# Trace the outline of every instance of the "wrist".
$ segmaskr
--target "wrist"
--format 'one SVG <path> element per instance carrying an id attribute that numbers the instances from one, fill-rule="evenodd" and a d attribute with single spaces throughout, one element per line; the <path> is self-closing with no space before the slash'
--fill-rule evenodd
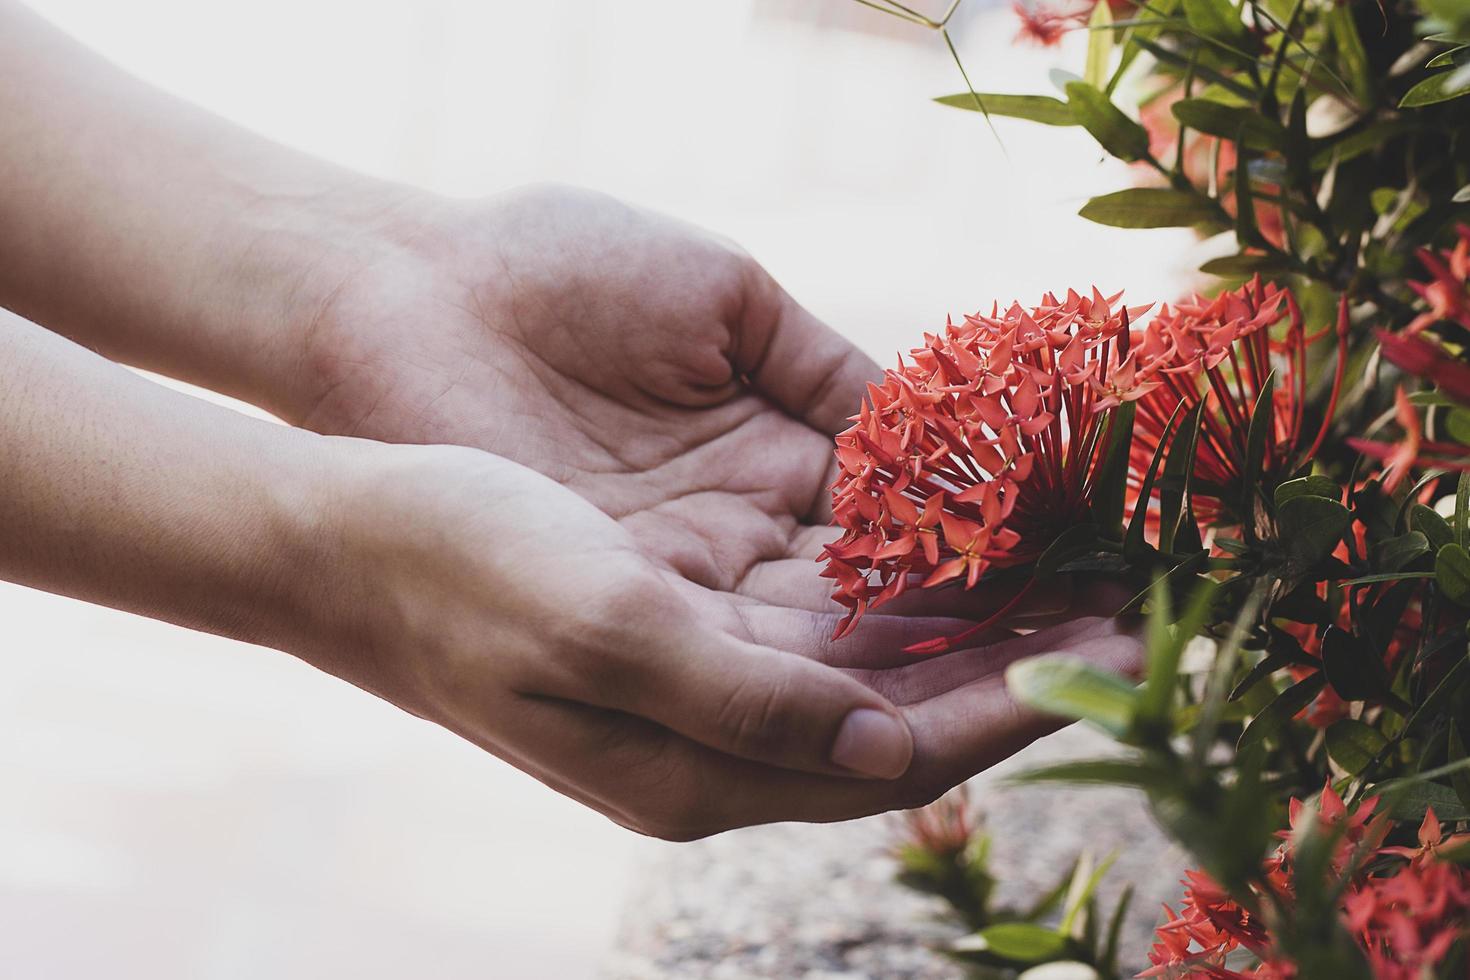
<path id="1" fill-rule="evenodd" d="M 210 334 L 231 339 L 228 358 L 194 358 L 210 375 L 194 381 L 260 406 L 289 421 L 299 422 L 332 379 L 322 369 L 322 348 L 354 324 L 342 320 L 371 310 L 344 310 L 344 298 L 380 283 L 402 283 L 419 273 L 418 243 L 445 205 L 432 194 L 384 182 L 350 176 L 309 192 L 252 190 L 231 229 L 211 286 L 198 304 L 198 316 L 213 323 Z"/>

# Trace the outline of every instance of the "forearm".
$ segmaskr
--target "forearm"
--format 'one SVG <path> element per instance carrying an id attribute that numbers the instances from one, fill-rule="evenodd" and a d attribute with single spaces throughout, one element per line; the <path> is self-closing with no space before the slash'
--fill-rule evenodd
<path id="1" fill-rule="evenodd" d="M 13 0 L 0 0 L 0 303 L 111 357 L 289 412 L 289 394 L 305 386 L 302 337 L 312 314 L 349 270 L 366 264 L 380 239 L 363 231 L 393 223 L 395 206 L 411 194 L 278 146 L 143 84 L 81 46 Z"/>
<path id="2" fill-rule="evenodd" d="M 296 648 L 309 640 L 324 607 L 318 590 L 325 556 L 332 551 L 321 489 L 326 472 L 324 450 L 342 443 L 246 417 L 161 387 L 0 310 L 0 541 L 0 578 L 204 630 L 285 648 Z"/>

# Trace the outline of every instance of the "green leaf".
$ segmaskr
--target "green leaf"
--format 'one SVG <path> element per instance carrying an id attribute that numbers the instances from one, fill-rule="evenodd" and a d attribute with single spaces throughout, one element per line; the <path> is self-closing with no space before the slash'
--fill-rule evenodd
<path id="1" fill-rule="evenodd" d="M 1390 803 L 1389 813 L 1395 819 L 1403 821 L 1421 821 L 1429 807 L 1433 807 L 1438 818 L 1443 822 L 1453 822 L 1470 819 L 1470 809 L 1461 803 L 1454 789 L 1437 783 L 1429 782 L 1415 782 L 1410 778 L 1382 783 L 1372 786 L 1371 793 L 1384 796 Z"/>
<path id="2" fill-rule="evenodd" d="M 1092 504 L 1092 513 L 1096 523 L 1105 533 L 1121 541 L 1126 480 L 1137 402 L 1126 402 L 1111 410 L 1101 464 L 1098 470 Z"/>
<path id="3" fill-rule="evenodd" d="M 1331 34 L 1336 46 L 1338 55 L 1337 61 L 1355 97 L 1361 102 L 1368 104 L 1372 102 L 1373 77 L 1370 69 L 1368 57 L 1356 25 L 1351 5 L 1333 5 L 1325 14 Z"/>
<path id="4" fill-rule="evenodd" d="M 1247 279 L 1256 274 L 1271 275 L 1279 272 L 1285 268 L 1283 260 L 1275 256 L 1242 253 L 1240 254 L 1220 257 L 1207 261 L 1200 266 L 1200 272 L 1226 279 Z"/>
<path id="5" fill-rule="evenodd" d="M 1457 98 L 1470 93 L 1470 79 L 1456 78 L 1461 74 L 1457 69 L 1434 74 L 1415 85 L 1408 91 L 1399 103 L 1399 108 L 1412 108 L 1435 104 Z"/>
<path id="6" fill-rule="evenodd" d="M 1448 732 L 1447 747 L 1450 759 L 1456 761 L 1462 760 L 1470 756 L 1463 738 L 1458 722 L 1451 720 Z M 1451 785 L 1462 805 L 1470 809 L 1470 774 L 1461 769 L 1450 776 Z"/>
<path id="7" fill-rule="evenodd" d="M 1099 529 L 1096 524 L 1087 523 L 1070 527 L 1059 536 L 1043 553 L 1035 564 L 1036 573 L 1039 578 L 1047 578 L 1055 574 L 1063 566 L 1074 559 L 1096 551 L 1100 545 Z"/>
<path id="8" fill-rule="evenodd" d="M 1158 188 L 1134 188 L 1093 197 L 1079 212 L 1082 217 L 1104 225 L 1127 228 L 1188 227 L 1222 219 L 1213 200 L 1195 192 Z"/>
<path id="9" fill-rule="evenodd" d="M 1332 687 L 1343 700 L 1354 701 L 1384 698 L 1390 691 L 1390 682 L 1382 662 L 1367 642 L 1347 631 L 1332 625 L 1327 629 L 1322 642 L 1323 671 Z"/>
<path id="10" fill-rule="evenodd" d="M 1112 22 L 1111 9 L 1108 3 L 1098 3 L 1093 9 L 1088 25 L 1090 31 L 1083 78 L 1087 83 L 1100 90 L 1108 83 L 1108 65 L 1114 44 L 1114 32 L 1110 28 Z"/>
<path id="11" fill-rule="evenodd" d="M 1351 516 L 1348 510 L 1338 501 L 1312 495 L 1301 495 L 1287 500 L 1278 511 L 1278 531 L 1288 557 L 1298 569 L 1309 568 L 1332 552 L 1350 523 Z"/>
<path id="12" fill-rule="evenodd" d="M 1181 519 L 1193 519 L 1190 515 L 1183 514 L 1182 510 L 1190 476 L 1193 472 L 1198 445 L 1198 432 L 1205 402 L 1201 401 L 1186 416 L 1173 440 L 1160 485 L 1160 550 L 1166 553 L 1173 553 Z"/>
<path id="13" fill-rule="evenodd" d="M 1064 762 L 1021 772 L 1009 777 L 1007 781 L 1020 784 L 1051 782 L 1081 784 L 1118 785 L 1146 788 L 1166 788 L 1175 784 L 1175 776 L 1166 769 L 1138 760 L 1117 757 Z"/>
<path id="14" fill-rule="evenodd" d="M 1160 579 L 1155 581 L 1152 592 L 1154 609 L 1148 623 L 1147 644 L 1148 668 L 1137 708 L 1136 723 L 1140 726 L 1164 726 L 1171 714 L 1178 678 L 1178 669 L 1184 651 L 1191 640 L 1198 635 L 1211 613 L 1219 583 L 1210 579 L 1203 579 L 1192 593 L 1185 611 L 1177 624 L 1171 630 L 1167 624 L 1169 609 L 1169 586 Z"/>
<path id="15" fill-rule="evenodd" d="M 1011 922 L 992 925 L 954 943 L 952 948 L 957 952 L 973 952 L 986 953 L 1014 963 L 1023 964 L 1039 963 L 1059 958 L 1067 949 L 1068 943 L 1064 936 L 1053 930 L 1031 923 Z"/>
<path id="16" fill-rule="evenodd" d="M 1287 481 L 1279 485 L 1274 492 L 1274 503 L 1278 512 L 1286 501 L 1300 496 L 1307 495 L 1325 498 L 1336 501 L 1341 499 L 1342 491 L 1335 481 L 1327 477 L 1315 474 Z"/>
<path id="17" fill-rule="evenodd" d="M 1134 162 L 1148 156 L 1149 138 L 1146 130 L 1120 110 L 1095 86 L 1083 81 L 1067 83 L 1068 105 L 1073 115 L 1108 153 L 1127 162 Z"/>
<path id="18" fill-rule="evenodd" d="M 1244 40 L 1246 35 L 1244 24 L 1233 5 L 1226 0 L 1184 0 L 1183 10 L 1190 27 L 1203 36 L 1235 45 Z"/>
<path id="19" fill-rule="evenodd" d="M 1431 507 L 1416 503 L 1409 510 L 1409 526 L 1424 535 L 1433 549 L 1437 551 L 1454 540 L 1454 533 L 1447 521 Z"/>
<path id="20" fill-rule="evenodd" d="M 1267 377 L 1259 392 L 1249 421 L 1241 482 L 1243 498 L 1238 505 L 1244 531 L 1249 541 L 1254 533 L 1256 498 L 1261 489 L 1259 477 L 1265 451 L 1265 440 L 1275 424 L 1274 398 L 1275 374 L 1274 369 Z"/>
<path id="21" fill-rule="evenodd" d="M 1418 531 L 1412 531 L 1380 543 L 1376 549 L 1377 565 L 1386 571 L 1398 571 L 1403 570 L 1431 550 L 1427 536 Z"/>
<path id="22" fill-rule="evenodd" d="M 1237 754 L 1279 734 L 1297 713 L 1305 708 L 1325 686 L 1326 680 L 1324 674 L 1318 673 L 1299 681 L 1278 695 L 1249 724 L 1238 739 L 1236 748 Z"/>
<path id="23" fill-rule="evenodd" d="M 1470 46 L 1462 45 L 1440 53 L 1425 63 L 1424 68 L 1451 67 L 1463 63 L 1470 54 Z"/>
<path id="24" fill-rule="evenodd" d="M 1449 600 L 1460 606 L 1470 606 L 1470 552 L 1457 543 L 1450 543 L 1440 548 L 1436 555 L 1435 578 L 1440 589 Z"/>
<path id="25" fill-rule="evenodd" d="M 1049 96 L 988 93 L 978 93 L 974 96 L 965 92 L 936 98 L 934 101 L 947 106 L 973 111 L 985 111 L 991 115 L 1022 119 L 1053 126 L 1071 126 L 1079 124 L 1065 102 Z M 975 104 L 978 97 L 980 105 Z"/>
<path id="26" fill-rule="evenodd" d="M 1120 950 L 1119 943 L 1123 927 L 1134 893 L 1134 886 L 1130 883 L 1124 889 L 1115 908 L 1107 929 L 1105 942 L 1100 960 L 1098 964 L 1101 972 L 1106 975 L 1111 976 L 1117 972 L 1117 963 Z"/>
<path id="27" fill-rule="evenodd" d="M 1245 126 L 1242 126 L 1236 139 L 1237 157 L 1233 175 L 1233 185 L 1236 197 L 1235 222 L 1237 243 L 1242 247 L 1263 247 L 1267 244 L 1257 225 L 1254 195 L 1250 174 L 1251 150 L 1247 143 Z"/>
<path id="28" fill-rule="evenodd" d="M 1345 718 L 1333 724 L 1326 732 L 1325 743 L 1330 757 L 1345 771 L 1354 775 L 1362 772 L 1388 743 L 1388 739 L 1375 728 L 1357 719 Z"/>
<path id="29" fill-rule="evenodd" d="M 1097 669 L 1078 656 L 1054 655 L 1028 658 L 1014 663 L 1005 671 L 1008 687 L 1017 700 L 1044 713 L 1089 721 L 1119 738 L 1125 734 L 1134 715 L 1139 696 L 1136 690 L 1125 680 L 1114 674 Z"/>
<path id="30" fill-rule="evenodd" d="M 1168 420 L 1141 484 L 1133 516 L 1128 525 L 1124 540 L 1123 555 L 1129 562 L 1136 562 L 1147 556 L 1150 552 L 1145 540 L 1147 516 L 1155 482 L 1163 461 L 1171 443 L 1174 424 L 1186 404 L 1181 400 Z"/>
<path id="31" fill-rule="evenodd" d="M 1446 431 L 1450 436 L 1463 445 L 1470 445 L 1470 410 L 1458 407 L 1451 410 L 1443 419 Z"/>
<path id="32" fill-rule="evenodd" d="M 1454 526 L 1456 535 L 1456 541 L 1462 548 L 1470 544 L 1470 471 L 1461 472 L 1457 485 Z"/>
<path id="33" fill-rule="evenodd" d="M 1277 150 L 1286 139 L 1286 130 L 1279 122 L 1262 114 L 1253 107 L 1225 105 L 1203 97 L 1178 100 L 1171 108 L 1172 113 L 1182 124 L 1203 133 L 1234 141 L 1242 136 L 1255 149 Z"/>

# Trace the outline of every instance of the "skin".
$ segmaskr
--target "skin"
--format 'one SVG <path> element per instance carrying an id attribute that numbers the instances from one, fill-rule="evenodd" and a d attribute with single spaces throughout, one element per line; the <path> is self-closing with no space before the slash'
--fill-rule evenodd
<path id="1" fill-rule="evenodd" d="M 926 661 L 900 651 L 917 640 L 958 632 L 1006 596 L 948 591 L 912 596 L 866 618 L 851 639 L 828 641 L 839 614 L 813 560 L 825 541 L 832 438 L 878 368 L 792 300 L 750 257 L 723 239 L 592 193 L 544 186 L 468 203 L 354 176 L 259 139 L 124 77 L 13 3 L 0 1 L 0 303 L 75 344 L 12 316 L 0 321 L 7 384 L 0 419 L 6 578 L 280 648 L 463 736 L 562 792 L 641 832 L 678 840 L 771 820 L 836 820 L 925 802 L 1055 726 L 1007 698 L 1002 670 L 1019 657 L 1064 650 L 1121 671 L 1137 667 L 1137 639 L 1102 613 L 1117 597 L 1048 595 L 1030 608 L 1030 634 L 997 633 L 973 648 Z M 295 427 L 256 422 L 161 389 L 104 359 L 145 367 L 263 405 Z"/>

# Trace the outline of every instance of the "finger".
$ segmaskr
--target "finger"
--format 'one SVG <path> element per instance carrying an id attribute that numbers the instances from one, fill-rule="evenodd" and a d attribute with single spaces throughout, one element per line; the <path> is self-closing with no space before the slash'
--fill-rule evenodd
<path id="1" fill-rule="evenodd" d="M 821 613 L 760 603 L 747 603 L 736 608 L 749 640 L 836 667 L 865 670 L 885 670 L 911 666 L 927 658 L 905 652 L 905 648 L 938 635 L 954 635 L 974 625 L 971 621 L 936 617 L 905 617 L 871 614 L 862 618 L 852 633 L 838 640 L 832 638 L 843 617 L 841 611 Z"/>
<path id="2" fill-rule="evenodd" d="M 796 772 L 726 755 L 642 720 L 562 701 L 536 700 L 512 718 L 519 743 L 533 746 L 551 777 L 541 774 L 542 781 L 575 787 L 575 794 L 634 830 L 672 840 L 689 840 L 741 826 L 790 820 L 829 822 L 924 804 L 1065 723 L 1021 708 L 1008 696 L 1002 676 L 991 676 L 905 709 L 918 748 L 914 763 L 902 778 L 889 782 Z M 1127 670 L 1137 666 L 1142 647 L 1132 637 L 1118 636 L 1079 648 L 1078 654 L 1105 669 Z"/>
<path id="3" fill-rule="evenodd" d="M 1137 642 L 1136 633 L 1113 618 L 1089 618 L 979 646 L 933 657 L 893 669 L 862 669 L 849 672 L 900 706 L 926 701 L 979 680 L 1003 674 L 1011 664 L 1026 658 L 1053 653 L 1087 657 L 1095 653 L 1114 651 L 1113 641 L 1121 637 L 1133 644 Z"/>
<path id="4" fill-rule="evenodd" d="M 544 693 L 644 717 L 723 753 L 810 772 L 852 774 L 889 780 L 903 773 L 910 761 L 913 741 L 897 708 L 858 681 L 824 664 L 731 636 L 697 618 L 690 607 L 670 606 L 663 611 L 644 609 L 636 616 L 621 616 L 622 627 L 589 636 L 585 653 L 559 673 Z"/>
<path id="5" fill-rule="evenodd" d="M 759 266 L 752 262 L 745 287 L 745 302 L 731 359 L 737 370 L 747 378 L 754 389 L 794 417 L 830 436 L 848 427 L 848 417 L 856 414 L 868 382 L 882 377 L 880 368 L 854 345 L 801 307 Z"/>

